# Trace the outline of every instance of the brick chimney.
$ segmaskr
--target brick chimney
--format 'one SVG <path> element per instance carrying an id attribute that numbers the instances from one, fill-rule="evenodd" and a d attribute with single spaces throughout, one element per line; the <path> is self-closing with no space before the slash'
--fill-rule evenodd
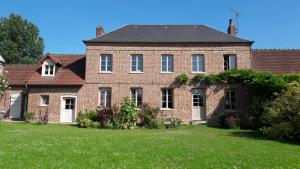
<path id="1" fill-rule="evenodd" d="M 229 24 L 228 28 L 227 33 L 233 36 L 236 36 L 237 32 L 236 26 L 233 24 L 232 19 L 229 20 Z"/>
<path id="2" fill-rule="evenodd" d="M 97 26 L 96 29 L 96 37 L 97 37 L 105 33 L 103 27 L 101 26 Z"/>

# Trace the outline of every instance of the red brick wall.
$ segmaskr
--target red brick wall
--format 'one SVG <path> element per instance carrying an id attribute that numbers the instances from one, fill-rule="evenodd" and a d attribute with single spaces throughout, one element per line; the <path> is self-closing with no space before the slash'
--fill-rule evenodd
<path id="1" fill-rule="evenodd" d="M 85 101 L 86 109 L 93 109 L 98 106 L 99 100 L 98 94 L 99 92 L 99 87 L 112 87 L 112 103 L 119 104 L 124 96 L 130 96 L 130 87 L 143 87 L 143 101 L 154 107 L 160 107 L 161 101 L 161 88 L 172 86 L 176 77 L 182 73 L 186 73 L 191 77 L 195 76 L 191 72 L 191 58 L 192 54 L 205 54 L 205 66 L 206 74 L 223 72 L 223 54 L 236 54 L 238 68 L 250 68 L 250 51 L 251 47 L 247 45 L 236 44 L 228 45 L 224 44 L 212 45 L 162 45 L 158 44 L 150 45 L 132 44 L 134 45 L 118 44 L 105 44 L 97 45 L 95 44 L 87 46 L 86 57 L 86 76 L 85 93 L 86 99 Z M 191 85 L 174 89 L 174 110 L 165 111 L 166 116 L 171 116 L 178 117 L 188 122 L 192 119 Z M 207 89 L 206 108 L 208 118 L 214 113 L 223 111 L 222 100 L 224 93 L 224 88 L 217 91 L 213 87 Z M 130 62 L 131 54 L 143 54 L 144 64 L 144 73 L 140 74 L 134 74 L 130 73 Z M 99 73 L 100 59 L 100 54 L 113 54 L 113 73 L 109 74 Z M 174 55 L 174 73 L 168 74 L 161 73 L 161 54 L 170 54 Z M 241 95 L 248 94 L 241 90 Z M 248 102 L 241 102 L 241 105 L 248 103 Z M 205 85 L 200 87 L 206 89 Z"/>
<path id="2" fill-rule="evenodd" d="M 60 114 L 61 98 L 63 96 L 77 96 L 77 113 L 81 111 L 84 111 L 84 98 L 86 98 L 82 95 L 84 94 L 83 87 L 68 86 L 62 87 L 54 87 L 50 86 L 52 87 L 30 87 L 28 95 L 28 111 L 33 112 L 35 112 L 37 116 L 40 111 L 44 113 L 48 108 L 49 116 L 49 121 L 55 122 L 59 122 L 60 118 Z M 42 95 L 49 95 L 49 106 L 40 106 L 41 96 Z"/>

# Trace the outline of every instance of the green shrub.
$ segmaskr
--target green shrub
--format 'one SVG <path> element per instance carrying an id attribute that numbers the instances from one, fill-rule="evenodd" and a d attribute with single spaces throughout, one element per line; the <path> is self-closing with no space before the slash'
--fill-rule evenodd
<path id="1" fill-rule="evenodd" d="M 177 80 L 180 85 L 184 85 L 188 83 L 189 79 L 188 75 L 184 73 L 180 74 L 177 78 Z"/>
<path id="2" fill-rule="evenodd" d="M 265 126 L 261 128 L 262 133 L 268 136 L 273 138 L 286 139 L 291 139 L 300 140 L 300 85 L 298 82 L 294 82 L 289 85 L 287 90 L 278 95 L 278 97 L 268 105 L 263 113 L 262 118 L 263 126 Z"/>
<path id="3" fill-rule="evenodd" d="M 87 118 L 82 118 L 84 119 L 79 120 L 78 125 L 77 123 L 78 127 L 83 128 L 89 128 L 94 126 L 94 122 L 91 120 Z"/>
<path id="4" fill-rule="evenodd" d="M 172 128 L 176 128 L 180 126 L 182 121 L 180 118 L 176 118 L 172 117 L 173 118 L 169 118 L 164 124 L 166 129 Z"/>
<path id="5" fill-rule="evenodd" d="M 131 129 L 135 128 L 136 124 L 137 116 L 137 112 L 135 104 L 132 100 L 127 97 L 126 96 L 121 104 L 121 106 L 119 114 L 119 118 L 118 118 L 120 121 L 120 127 L 124 129 Z"/>
<path id="6" fill-rule="evenodd" d="M 26 124 L 27 123 L 33 120 L 35 115 L 35 113 L 33 112 L 26 112 L 24 113 L 25 119 Z"/>
<path id="7" fill-rule="evenodd" d="M 199 73 L 200 74 L 196 74 L 193 79 L 193 82 L 196 83 L 201 83 L 204 79 L 204 75 Z"/>
<path id="8" fill-rule="evenodd" d="M 140 107 L 141 109 L 139 113 L 140 123 L 141 128 L 142 127 L 151 128 L 157 128 L 159 127 L 159 123 L 157 119 L 158 114 L 160 113 L 160 109 L 158 108 L 153 108 L 146 104 L 144 104 Z"/>
<path id="9" fill-rule="evenodd" d="M 80 123 L 78 122 L 80 121 L 86 117 L 86 114 L 82 113 L 82 111 L 80 111 L 77 116 L 76 119 L 76 123 Z"/>
<path id="10" fill-rule="evenodd" d="M 219 119 L 219 123 L 220 127 L 228 129 L 239 128 L 240 124 L 239 126 L 239 119 L 237 115 L 235 114 L 237 113 L 226 112 L 221 114 L 220 113 Z"/>
<path id="11" fill-rule="evenodd" d="M 95 122 L 100 121 L 98 119 L 98 115 L 96 111 L 90 111 L 86 113 L 86 118 L 90 119 L 91 121 Z"/>

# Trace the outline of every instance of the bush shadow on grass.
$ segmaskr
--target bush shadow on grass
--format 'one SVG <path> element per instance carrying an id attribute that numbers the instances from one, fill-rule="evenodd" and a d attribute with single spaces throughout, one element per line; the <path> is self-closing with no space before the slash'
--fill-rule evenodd
<path id="1" fill-rule="evenodd" d="M 300 142 L 295 141 L 291 140 L 279 139 L 275 139 L 269 138 L 265 136 L 261 133 L 258 131 L 252 130 L 248 131 L 238 130 L 237 131 L 233 131 L 229 132 L 230 137 L 231 136 L 243 138 L 247 138 L 257 140 L 261 140 L 276 141 L 282 143 L 294 145 L 300 146 Z"/>

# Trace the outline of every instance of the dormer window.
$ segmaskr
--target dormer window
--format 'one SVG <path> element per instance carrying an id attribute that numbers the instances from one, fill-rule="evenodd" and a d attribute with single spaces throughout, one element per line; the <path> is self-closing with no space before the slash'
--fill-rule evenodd
<path id="1" fill-rule="evenodd" d="M 42 65 L 42 76 L 55 76 L 55 72 L 56 66 L 52 61 L 48 59 L 49 60 L 45 60 Z"/>

